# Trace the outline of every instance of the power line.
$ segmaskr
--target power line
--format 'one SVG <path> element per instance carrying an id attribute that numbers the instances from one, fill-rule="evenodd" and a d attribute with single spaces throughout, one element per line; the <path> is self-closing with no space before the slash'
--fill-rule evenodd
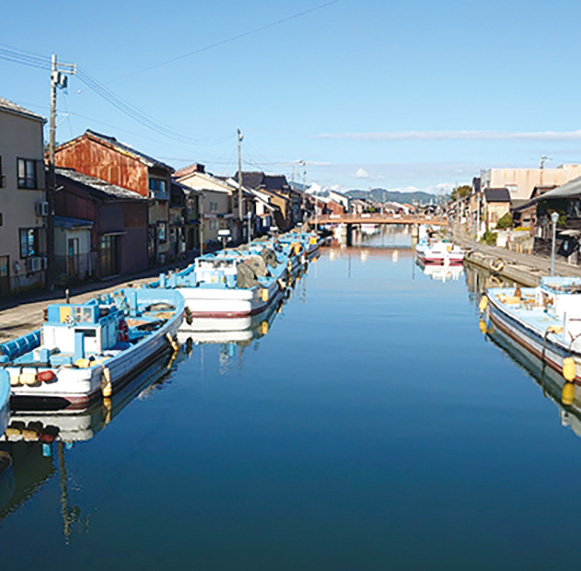
<path id="1" fill-rule="evenodd" d="M 164 61 L 135 71 L 113 79 L 108 81 L 107 83 L 119 81 L 169 64 L 215 48 L 238 40 L 298 18 L 328 7 L 339 2 L 341 0 L 332 0 L 325 3 L 280 19 L 256 28 L 243 32 L 196 49 L 186 53 Z"/>

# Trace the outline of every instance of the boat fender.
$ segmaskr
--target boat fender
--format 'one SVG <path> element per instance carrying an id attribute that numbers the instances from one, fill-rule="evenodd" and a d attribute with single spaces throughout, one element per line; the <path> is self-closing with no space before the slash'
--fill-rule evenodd
<path id="1" fill-rule="evenodd" d="M 287 270 L 288 268 L 289 274 L 292 270 L 292 262 L 293 261 L 289 260 L 287 266 Z"/>
<path id="2" fill-rule="evenodd" d="M 487 327 L 486 322 L 482 319 L 480 319 L 479 322 L 479 328 L 481 332 L 481 333 L 485 335 L 487 332 Z"/>
<path id="3" fill-rule="evenodd" d="M 575 396 L 575 385 L 572 383 L 566 383 L 563 385 L 561 399 L 562 404 L 568 406 L 572 404 Z"/>
<path id="4" fill-rule="evenodd" d="M 112 394 L 112 388 L 111 375 L 110 371 L 107 367 L 103 367 L 101 381 L 101 390 L 103 398 L 110 398 Z"/>
<path id="5" fill-rule="evenodd" d="M 179 350 L 179 346 L 175 340 L 173 338 L 170 332 L 167 332 L 166 334 L 166 338 L 174 351 L 176 352 Z"/>
<path id="6" fill-rule="evenodd" d="M 75 363 L 75 365 L 79 368 L 88 368 L 92 366 L 93 362 L 88 359 L 84 358 L 79 358 Z"/>
<path id="7" fill-rule="evenodd" d="M 575 362 L 572 357 L 568 357 L 563 360 L 562 374 L 566 381 L 570 382 L 574 382 L 576 377 L 576 371 Z"/>
<path id="8" fill-rule="evenodd" d="M 20 386 L 21 384 L 20 377 L 21 369 L 17 369 L 16 371 L 10 371 L 10 385 L 13 387 Z"/>
<path id="9" fill-rule="evenodd" d="M 278 284 L 281 290 L 284 290 L 286 287 L 286 285 L 283 279 L 281 278 L 280 277 L 277 281 Z"/>
<path id="10" fill-rule="evenodd" d="M 261 291 L 261 300 L 265 302 L 269 300 L 269 290 L 265 288 L 264 287 Z"/>
<path id="11" fill-rule="evenodd" d="M 56 374 L 51 370 L 47 370 L 38 373 L 37 377 L 40 382 L 51 382 L 55 380 L 56 380 Z"/>
<path id="12" fill-rule="evenodd" d="M 490 270 L 496 273 L 501 272 L 504 268 L 504 261 L 499 257 L 495 258 L 495 259 L 490 261 L 489 266 Z"/>
<path id="13" fill-rule="evenodd" d="M 479 309 L 482 314 L 486 309 L 488 305 L 488 297 L 485 295 L 483 295 L 480 300 L 479 305 Z"/>
<path id="14" fill-rule="evenodd" d="M 185 308 L 184 315 L 185 313 L 185 320 L 188 325 L 191 325 L 193 321 L 193 318 L 191 310 L 187 305 Z"/>
<path id="15" fill-rule="evenodd" d="M 34 386 L 38 385 L 37 372 L 34 368 L 31 370 L 24 370 L 20 375 L 20 383 L 27 386 Z"/>
<path id="16" fill-rule="evenodd" d="M 260 323 L 260 331 L 262 335 L 266 335 L 268 333 L 269 329 L 269 325 L 267 321 L 266 320 Z"/>

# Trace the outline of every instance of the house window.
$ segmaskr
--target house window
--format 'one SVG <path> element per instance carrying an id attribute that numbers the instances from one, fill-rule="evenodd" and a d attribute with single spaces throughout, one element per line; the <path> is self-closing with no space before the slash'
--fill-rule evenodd
<path id="1" fill-rule="evenodd" d="M 4 188 L 5 186 L 5 175 L 3 174 L 2 165 L 2 156 L 0 156 L 0 188 Z"/>
<path id="2" fill-rule="evenodd" d="M 158 225 L 158 240 L 160 243 L 168 241 L 167 240 L 167 223 L 165 222 L 159 222 Z"/>
<path id="3" fill-rule="evenodd" d="M 165 179 L 151 178 L 150 177 L 149 181 L 150 197 L 157 199 L 167 199 L 167 182 Z"/>
<path id="4" fill-rule="evenodd" d="M 506 188 L 509 192 L 512 195 L 517 193 L 518 189 L 518 185 L 514 184 L 508 184 L 507 183 Z"/>
<path id="5" fill-rule="evenodd" d="M 574 199 L 569 202 L 568 206 L 568 210 L 567 214 L 568 218 L 573 218 L 577 219 L 581 217 L 581 204 L 579 199 Z"/>
<path id="6" fill-rule="evenodd" d="M 17 159 L 18 188 L 23 189 L 38 189 L 36 169 L 36 161 L 29 159 Z"/>
<path id="7" fill-rule="evenodd" d="M 20 258 L 26 258 L 40 255 L 40 228 L 28 228 L 24 229 L 20 229 Z"/>

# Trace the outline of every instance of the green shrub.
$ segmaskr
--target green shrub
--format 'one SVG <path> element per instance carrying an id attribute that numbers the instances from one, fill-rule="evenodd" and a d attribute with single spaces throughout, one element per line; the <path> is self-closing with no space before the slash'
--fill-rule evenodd
<path id="1" fill-rule="evenodd" d="M 496 245 L 497 238 L 498 234 L 489 230 L 486 230 L 482 236 L 480 241 L 488 245 L 492 246 Z"/>
<path id="2" fill-rule="evenodd" d="M 496 226 L 497 229 L 506 229 L 512 227 L 513 223 L 513 220 L 511 215 L 508 212 L 500 218 Z"/>

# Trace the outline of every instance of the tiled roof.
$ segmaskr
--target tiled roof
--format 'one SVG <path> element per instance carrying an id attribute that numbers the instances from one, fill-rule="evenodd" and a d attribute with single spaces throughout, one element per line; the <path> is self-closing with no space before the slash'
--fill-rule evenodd
<path id="1" fill-rule="evenodd" d="M 264 178 L 265 176 L 263 172 L 246 172 L 242 171 L 242 184 L 244 187 L 257 189 L 264 184 Z M 238 171 L 231 178 L 237 181 L 238 179 Z"/>
<path id="2" fill-rule="evenodd" d="M 484 191 L 486 202 L 510 202 L 510 196 L 509 191 L 505 188 L 489 188 Z"/>
<path id="3" fill-rule="evenodd" d="M 30 118 L 45 122 L 45 118 L 22 107 L 4 98 L 0 97 L 0 110 L 3 110 Z"/>
<path id="4" fill-rule="evenodd" d="M 194 163 L 178 170 L 173 173 L 173 177 L 178 179 L 187 176 L 196 172 L 205 173 L 205 166 L 198 163 Z"/>
<path id="5" fill-rule="evenodd" d="M 148 167 L 157 167 L 169 170 L 170 172 L 174 172 L 174 168 L 137 150 L 126 144 L 119 141 L 114 137 L 107 136 L 88 129 L 84 134 L 88 136 L 102 141 L 126 153 L 133 155 Z"/>
<path id="6" fill-rule="evenodd" d="M 57 186 L 58 184 L 58 179 L 67 179 L 84 187 L 84 189 L 103 200 L 122 200 L 147 201 L 147 198 L 137 193 L 112 184 L 97 178 L 78 172 L 73 169 L 56 167 L 55 171 L 57 176 Z"/>
<path id="7" fill-rule="evenodd" d="M 281 190 L 289 188 L 288 182 L 285 175 L 264 175 L 264 181 L 268 189 L 277 190 Z"/>

